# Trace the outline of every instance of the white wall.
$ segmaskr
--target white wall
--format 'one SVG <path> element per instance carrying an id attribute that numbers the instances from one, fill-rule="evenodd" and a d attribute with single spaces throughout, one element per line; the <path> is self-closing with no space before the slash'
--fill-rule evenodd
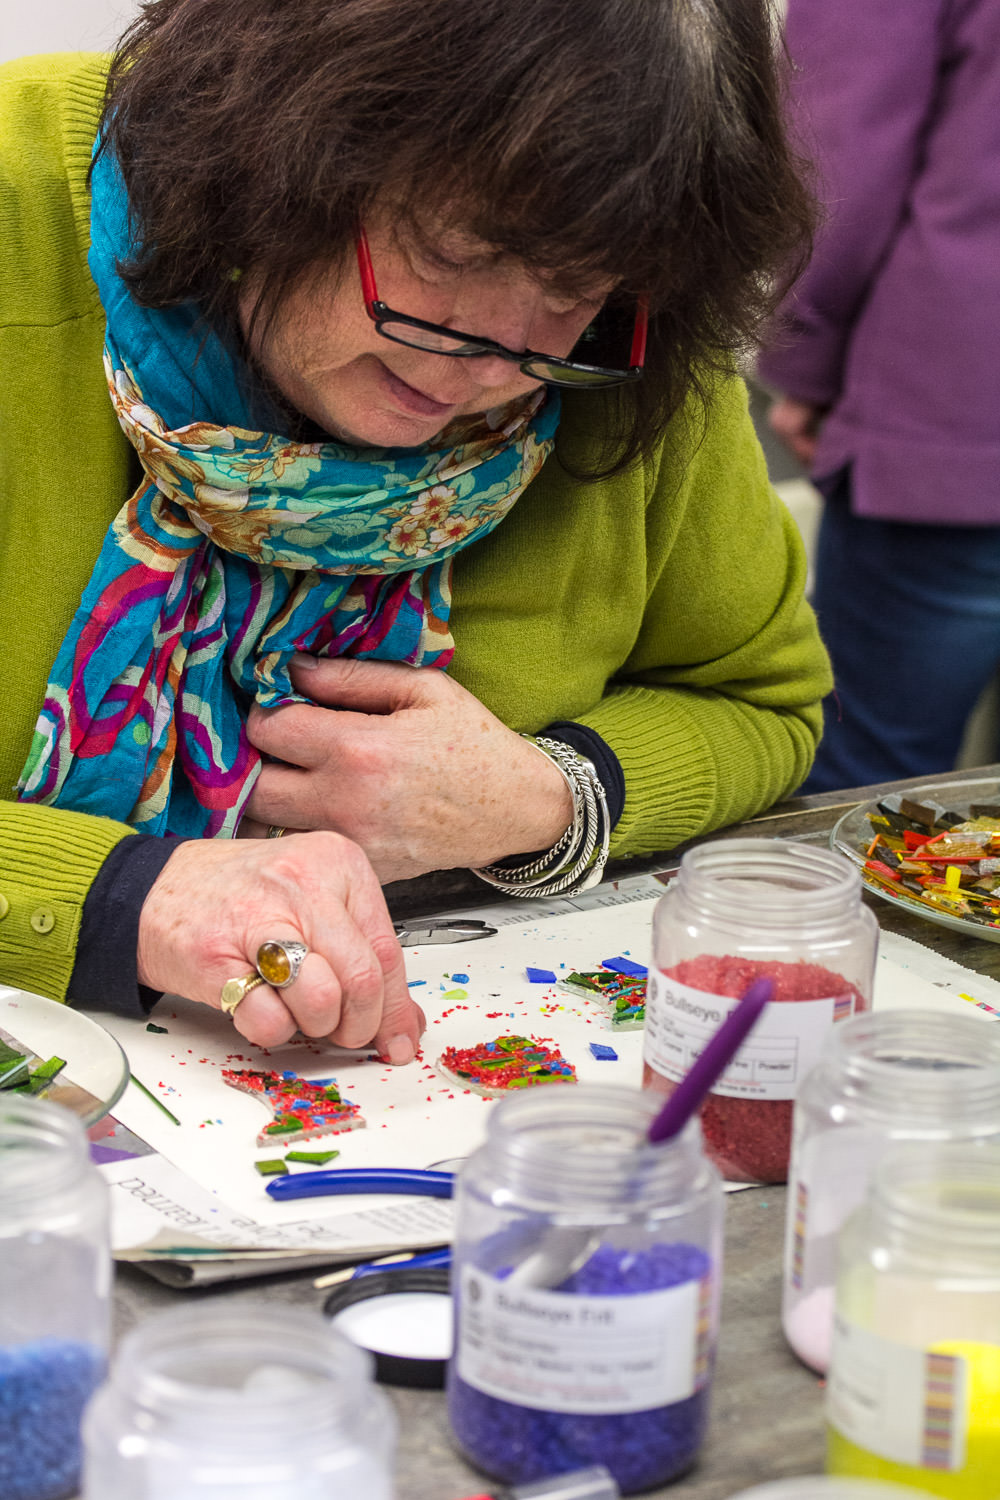
<path id="1" fill-rule="evenodd" d="M 108 49 L 139 10 L 138 0 L 0 0 L 0 62 L 35 53 L 75 50 Z"/>

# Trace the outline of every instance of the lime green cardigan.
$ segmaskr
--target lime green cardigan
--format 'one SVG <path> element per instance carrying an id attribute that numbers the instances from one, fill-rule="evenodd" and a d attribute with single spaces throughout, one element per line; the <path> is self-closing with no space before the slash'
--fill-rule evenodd
<path id="1" fill-rule="evenodd" d="M 804 562 L 797 532 L 770 488 L 739 380 L 720 381 L 704 424 L 689 413 L 674 423 L 654 461 L 605 482 L 581 485 L 553 457 L 498 530 L 457 557 L 453 575 L 454 676 L 511 726 L 530 733 L 559 718 L 587 723 L 609 743 L 623 764 L 627 801 L 612 842 L 613 855 L 656 851 L 757 812 L 799 785 L 809 768 L 820 728 L 819 699 L 830 688 L 827 660 L 803 594 Z M 48 808 L 19 806 L 12 800 L 51 665 L 109 525 L 138 476 L 107 399 L 101 362 L 103 314 L 86 265 L 89 209 L 85 177 L 102 98 L 104 61 L 98 56 L 67 54 L 12 63 L 0 69 L 0 642 L 6 680 L 0 699 L 0 861 L 0 980 L 64 998 L 85 894 L 108 851 L 131 831 L 122 824 Z M 559 443 L 580 454 L 590 442 L 599 396 L 567 396 Z"/>

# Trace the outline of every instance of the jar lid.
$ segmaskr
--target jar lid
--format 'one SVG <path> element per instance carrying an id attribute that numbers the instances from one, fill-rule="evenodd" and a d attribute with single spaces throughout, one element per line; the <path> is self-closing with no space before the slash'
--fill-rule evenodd
<path id="1" fill-rule="evenodd" d="M 453 1348 L 453 1307 L 450 1289 L 450 1274 L 447 1267 L 404 1268 L 366 1273 L 336 1287 L 324 1302 L 324 1313 L 338 1333 L 373 1356 L 376 1380 L 384 1384 L 435 1389 L 443 1388 L 447 1363 Z"/>

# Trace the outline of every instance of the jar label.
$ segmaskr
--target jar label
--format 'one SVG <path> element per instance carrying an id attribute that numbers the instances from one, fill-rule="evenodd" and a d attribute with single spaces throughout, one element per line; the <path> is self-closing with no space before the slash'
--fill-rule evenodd
<path id="1" fill-rule="evenodd" d="M 766 1005 L 753 1030 L 711 1092 L 718 1095 L 776 1100 L 793 1100 L 802 1080 L 818 1060 L 823 1044 L 834 1021 L 853 1014 L 853 994 L 847 991 L 843 996 Z M 739 1003 L 737 999 L 695 989 L 651 968 L 647 988 L 644 1060 L 652 1070 L 672 1081 L 681 1081 L 720 1025 Z"/>
<path id="2" fill-rule="evenodd" d="M 834 1342 L 827 1389 L 827 1418 L 831 1426 L 852 1444 L 892 1462 L 939 1472 L 954 1472 L 964 1468 L 968 1406 L 966 1361 L 961 1357 L 898 1344 L 838 1316 L 835 1322 Z"/>
<path id="3" fill-rule="evenodd" d="M 884 1145 L 869 1128 L 844 1126 L 795 1141 L 789 1176 L 789 1193 L 793 1209 L 786 1222 L 786 1270 L 791 1287 L 802 1292 L 821 1285 L 832 1289 L 836 1280 L 839 1233 L 847 1219 L 863 1203 L 874 1163 L 881 1157 Z"/>
<path id="4" fill-rule="evenodd" d="M 707 1380 L 712 1342 L 712 1279 L 710 1275 L 662 1290 L 631 1295 L 586 1296 L 511 1285 L 467 1265 L 462 1268 L 457 1373 L 463 1381 L 486 1394 L 531 1409 L 577 1414 L 617 1414 L 672 1404 L 692 1396 Z"/>

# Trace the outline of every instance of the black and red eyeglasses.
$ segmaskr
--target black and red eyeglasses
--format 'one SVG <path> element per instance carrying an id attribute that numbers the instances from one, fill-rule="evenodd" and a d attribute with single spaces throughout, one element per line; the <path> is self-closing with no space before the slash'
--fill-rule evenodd
<path id="1" fill-rule="evenodd" d="M 522 372 L 545 383 L 574 388 L 600 388 L 637 380 L 643 373 L 649 309 L 643 297 L 626 307 L 605 304 L 565 359 L 529 350 L 514 351 L 499 343 L 394 311 L 379 300 L 368 242 L 363 229 L 357 229 L 357 260 L 366 310 L 380 335 L 398 344 L 449 357 L 470 358 L 487 355 L 504 359 L 516 364 Z M 619 355 L 629 348 L 627 366 L 622 364 Z"/>

